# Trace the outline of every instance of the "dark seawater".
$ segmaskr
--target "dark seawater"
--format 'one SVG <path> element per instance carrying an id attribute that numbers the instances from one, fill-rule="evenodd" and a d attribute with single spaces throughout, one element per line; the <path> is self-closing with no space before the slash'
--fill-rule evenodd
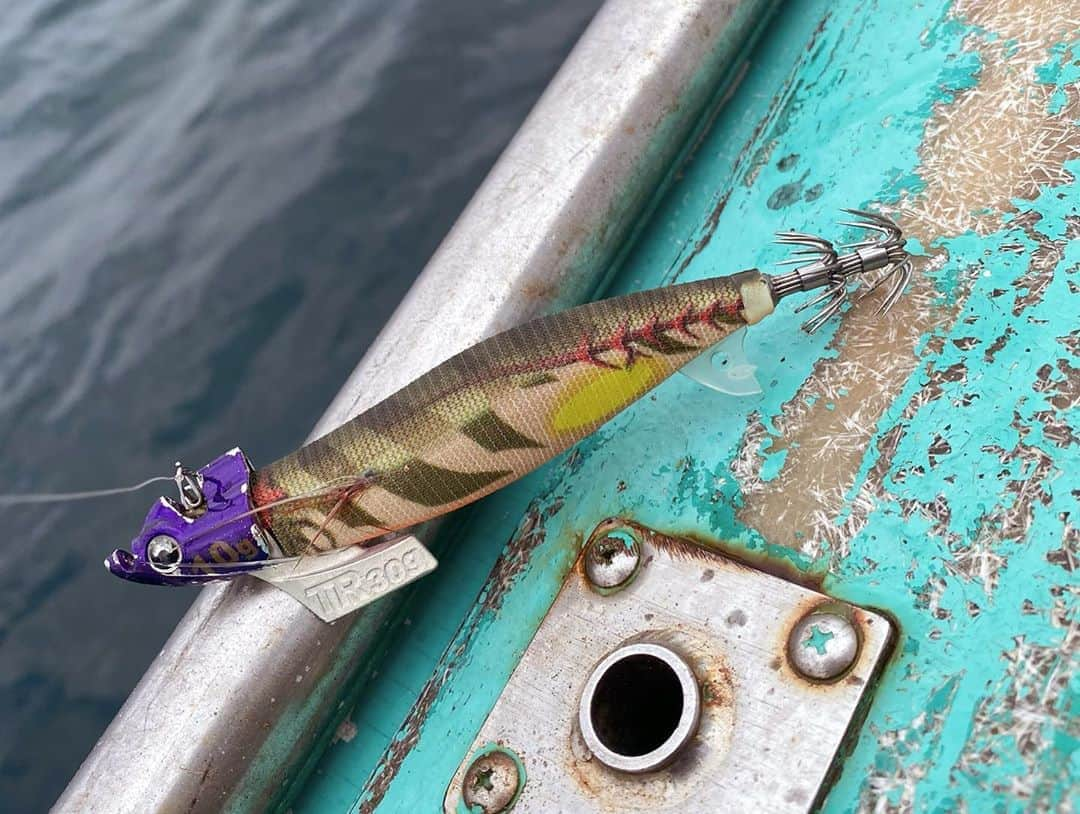
<path id="1" fill-rule="evenodd" d="M 238 443 L 258 462 L 268 462 L 300 444 L 488 170 L 599 5 L 597 0 L 7 0 L 0 23 L 0 492 L 72 490 L 126 484 L 169 471 L 175 458 L 196 466 Z M 101 561 L 114 546 L 128 544 L 157 491 L 65 506 L 0 508 L 0 799 L 5 811 L 40 811 L 52 804 L 197 592 L 131 585 L 108 576 Z"/>

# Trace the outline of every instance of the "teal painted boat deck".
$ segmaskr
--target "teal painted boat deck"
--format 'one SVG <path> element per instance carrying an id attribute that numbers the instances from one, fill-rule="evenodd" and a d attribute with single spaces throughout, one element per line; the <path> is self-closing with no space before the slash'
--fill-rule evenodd
<path id="1" fill-rule="evenodd" d="M 780 559 L 822 579 L 826 593 L 891 613 L 901 633 L 860 732 L 824 805 L 824 811 L 1073 811 L 1078 801 L 1072 779 L 1080 773 L 1077 591 L 1080 367 L 1080 134 L 1080 22 L 1076 5 L 982 3 L 975 8 L 843 1 L 788 3 L 768 27 L 740 86 L 649 220 L 605 295 L 771 264 L 784 256 L 770 241 L 778 228 L 835 235 L 839 208 L 877 203 L 895 212 L 920 253 L 912 292 L 882 326 L 866 306 L 809 338 L 789 308 L 751 330 L 746 346 L 765 392 L 755 397 L 723 396 L 677 376 L 564 457 L 456 518 L 439 540 L 441 568 L 415 590 L 389 652 L 307 782 L 293 812 L 427 812 L 439 809 L 447 784 L 551 603 L 592 527 L 615 514 L 670 533 L 689 533 L 755 556 Z"/>

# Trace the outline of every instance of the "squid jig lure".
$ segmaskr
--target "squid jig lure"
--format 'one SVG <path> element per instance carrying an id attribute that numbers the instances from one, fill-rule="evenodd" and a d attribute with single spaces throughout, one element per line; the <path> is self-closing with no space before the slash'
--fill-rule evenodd
<path id="1" fill-rule="evenodd" d="M 162 497 L 154 504 L 129 550 L 117 549 L 104 562 L 110 573 L 135 582 L 168 585 L 198 584 L 251 573 L 288 591 L 324 619 L 334 619 L 432 570 L 436 561 L 417 539 L 398 532 L 469 503 L 525 475 L 575 443 L 736 330 L 766 318 L 780 300 L 797 293 L 823 289 L 819 295 L 798 307 L 824 306 L 803 327 L 812 333 L 843 307 L 855 277 L 880 269 L 869 290 L 889 284 L 879 309 L 882 314 L 898 301 L 913 272 L 900 228 L 882 214 L 846 209 L 857 220 L 842 224 L 868 230 L 868 239 L 837 249 L 825 238 L 797 232 L 779 232 L 778 242 L 793 247 L 792 271 L 771 276 L 756 269 L 593 302 L 534 320 L 491 337 L 459 353 L 342 426 L 266 467 L 256 469 L 237 448 L 195 471 L 176 465 L 177 498 Z"/>

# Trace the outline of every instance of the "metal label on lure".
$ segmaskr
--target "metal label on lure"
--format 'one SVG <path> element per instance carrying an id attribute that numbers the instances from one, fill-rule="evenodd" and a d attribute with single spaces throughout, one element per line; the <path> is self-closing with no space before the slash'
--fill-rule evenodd
<path id="1" fill-rule="evenodd" d="M 433 571 L 437 566 L 437 560 L 415 536 L 406 536 L 381 545 L 367 548 L 353 546 L 295 562 L 268 566 L 255 573 L 256 577 L 274 585 L 298 600 L 324 621 L 330 622 L 367 605 Z"/>

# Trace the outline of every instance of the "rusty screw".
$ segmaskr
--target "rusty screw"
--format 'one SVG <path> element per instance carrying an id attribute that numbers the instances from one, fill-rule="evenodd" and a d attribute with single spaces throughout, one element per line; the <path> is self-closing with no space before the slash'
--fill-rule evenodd
<path id="1" fill-rule="evenodd" d="M 858 655 L 860 644 L 858 632 L 850 621 L 838 613 L 830 611 L 813 611 L 802 618 L 793 628 L 788 640 L 788 655 L 795 669 L 805 677 L 822 681 L 831 681 L 845 673 L 854 663 Z"/>
<path id="2" fill-rule="evenodd" d="M 467 808 L 471 811 L 477 806 L 482 814 L 500 814 L 507 811 L 515 800 L 521 787 L 521 774 L 515 758 L 508 752 L 499 747 L 475 758 L 464 775 L 462 789 L 462 798 Z"/>
<path id="3" fill-rule="evenodd" d="M 613 529 L 592 542 L 585 553 L 584 565 L 586 577 L 595 588 L 605 592 L 612 591 L 628 584 L 636 574 L 640 563 L 641 549 L 638 537 L 628 529 Z"/>

